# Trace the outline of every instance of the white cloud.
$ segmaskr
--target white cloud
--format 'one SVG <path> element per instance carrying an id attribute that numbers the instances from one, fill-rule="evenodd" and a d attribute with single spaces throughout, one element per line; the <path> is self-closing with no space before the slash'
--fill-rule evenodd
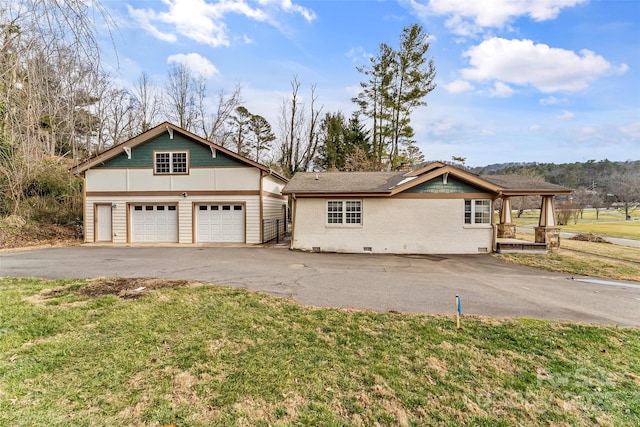
<path id="1" fill-rule="evenodd" d="M 169 42 L 175 42 L 177 39 L 176 35 L 172 33 L 164 33 L 157 29 L 150 21 L 156 18 L 155 12 L 149 10 L 135 9 L 128 5 L 127 6 L 128 12 L 137 23 L 145 30 L 149 32 L 158 39 Z"/>
<path id="2" fill-rule="evenodd" d="M 230 45 L 229 30 L 224 19 L 230 14 L 240 15 L 252 20 L 260 22 L 266 22 L 278 27 L 277 15 L 282 12 L 298 14 L 309 22 L 315 20 L 315 14 L 310 10 L 294 3 L 290 0 L 258 0 L 258 7 L 252 7 L 243 0 L 231 0 L 215 2 L 208 0 L 165 0 L 161 2 L 168 7 L 162 12 L 151 9 L 136 9 L 131 6 L 127 5 L 129 13 L 136 22 L 144 29 L 150 32 L 153 36 L 165 41 L 174 42 L 178 39 L 175 33 L 193 40 L 197 42 L 215 47 Z M 161 27 L 171 28 L 175 32 L 169 31 L 162 32 Z"/>
<path id="3" fill-rule="evenodd" d="M 474 89 L 474 86 L 472 85 L 468 82 L 464 80 L 456 80 L 444 86 L 447 91 L 451 93 L 460 93 L 470 91 Z"/>
<path id="4" fill-rule="evenodd" d="M 567 119 L 571 119 L 575 118 L 575 114 L 567 110 L 563 110 L 563 111 L 561 114 L 554 116 L 558 119 L 564 120 Z"/>
<path id="5" fill-rule="evenodd" d="M 539 104 L 542 105 L 552 105 L 565 104 L 569 101 L 568 100 L 565 96 L 565 98 L 559 98 L 552 96 L 547 96 L 549 97 L 539 99 Z"/>
<path id="6" fill-rule="evenodd" d="M 588 50 L 582 50 L 579 55 L 572 51 L 556 48 L 552 48 L 544 44 L 535 44 L 530 40 L 509 40 L 497 37 L 493 37 L 467 50 L 464 54 L 469 60 L 471 67 L 462 70 L 462 75 L 465 79 L 479 81 L 487 81 L 496 80 L 518 85 L 531 85 L 543 92 L 574 92 L 587 88 L 591 81 L 613 71 L 611 64 L 602 57 Z M 617 71 L 622 71 L 624 67 L 620 67 Z"/>
<path id="7" fill-rule="evenodd" d="M 625 135 L 628 136 L 633 137 L 640 138 L 640 121 L 636 122 L 632 122 L 625 126 L 621 126 L 620 128 L 620 132 Z M 639 150 L 640 148 L 640 142 L 639 140 L 638 144 Z"/>
<path id="8" fill-rule="evenodd" d="M 514 91 L 512 88 L 505 84 L 501 82 L 495 82 L 494 87 L 494 88 L 489 90 L 489 95 L 492 97 L 497 97 L 504 98 L 509 97 L 513 95 Z"/>
<path id="9" fill-rule="evenodd" d="M 519 17 L 526 16 L 535 21 L 542 21 L 555 19 L 563 8 L 573 7 L 589 0 L 452 0 L 431 0 L 426 3 L 418 0 L 411 0 L 410 4 L 419 15 L 434 16 L 448 16 L 446 26 L 457 35 L 468 36 L 476 34 L 484 28 L 503 28 Z"/>
<path id="10" fill-rule="evenodd" d="M 360 63 L 364 61 L 368 64 L 369 63 L 369 59 L 373 57 L 374 55 L 365 51 L 365 50 L 362 46 L 352 47 L 349 51 L 347 51 L 345 55 L 349 58 L 355 63 Z"/>
<path id="11" fill-rule="evenodd" d="M 196 53 L 191 53 L 187 54 L 180 54 L 172 55 L 167 58 L 167 63 L 174 63 L 183 64 L 196 73 L 206 77 L 210 77 L 219 73 L 217 68 L 206 58 Z"/>

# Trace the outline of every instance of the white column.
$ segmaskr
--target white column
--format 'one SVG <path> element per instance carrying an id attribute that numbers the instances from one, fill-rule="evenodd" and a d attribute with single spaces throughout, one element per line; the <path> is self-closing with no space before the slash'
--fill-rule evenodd
<path id="1" fill-rule="evenodd" d="M 550 196 L 542 196 L 542 201 L 539 222 L 539 227 L 556 227 L 555 213 L 554 202 L 553 203 L 554 195 Z"/>
<path id="2" fill-rule="evenodd" d="M 500 224 L 512 224 L 512 205 L 510 197 L 502 197 L 502 205 L 500 215 Z"/>

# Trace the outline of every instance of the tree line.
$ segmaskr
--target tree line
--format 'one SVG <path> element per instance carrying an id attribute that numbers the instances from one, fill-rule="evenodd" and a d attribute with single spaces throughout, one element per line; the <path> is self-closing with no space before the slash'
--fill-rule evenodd
<path id="1" fill-rule="evenodd" d="M 592 160 L 580 162 L 557 164 L 551 163 L 497 164 L 471 169 L 474 173 L 490 176 L 495 174 L 506 175 L 512 174 L 534 179 L 542 180 L 573 189 L 573 193 L 563 201 L 564 206 L 565 224 L 569 217 L 579 218 L 585 208 L 595 208 L 597 216 L 600 209 L 614 206 L 619 207 L 624 211 L 625 217 L 629 218 L 631 213 L 640 206 L 640 160 L 630 160 L 622 162 L 605 160 L 600 161 Z M 539 198 L 529 197 L 516 198 L 513 204 L 520 214 L 526 209 L 532 209 L 539 208 Z"/>
<path id="2" fill-rule="evenodd" d="M 382 42 L 367 66 L 357 67 L 364 79 L 359 95 L 352 100 L 357 111 L 347 118 L 342 112 L 323 111 L 316 85 L 310 85 L 308 95 L 302 96 L 303 87 L 297 76 L 292 76 L 290 94 L 281 100 L 277 123 L 273 124 L 257 112 L 249 111 L 244 103 L 241 86 L 218 91 L 211 100 L 207 78 L 184 64 L 171 64 L 164 81 L 154 81 L 145 72 L 125 87 L 102 67 L 100 47 L 96 38 L 95 9 L 110 29 L 114 28 L 106 11 L 97 1 L 90 5 L 72 0 L 21 0 L 0 4 L 0 211 L 1 215 L 33 213 L 34 196 L 52 203 L 66 190 L 78 192 L 79 183 L 65 172 L 69 166 L 125 141 L 167 120 L 206 139 L 270 167 L 287 177 L 305 170 L 389 170 L 423 163 L 424 157 L 415 143 L 410 114 L 417 108 L 426 105 L 424 97 L 434 89 L 435 67 L 428 55 L 428 35 L 419 24 L 410 25 L 402 30 L 397 48 Z"/>

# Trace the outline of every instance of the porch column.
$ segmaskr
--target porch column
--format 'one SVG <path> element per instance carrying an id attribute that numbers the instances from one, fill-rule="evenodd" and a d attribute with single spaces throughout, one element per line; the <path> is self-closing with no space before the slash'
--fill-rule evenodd
<path id="1" fill-rule="evenodd" d="M 511 198 L 505 195 L 502 199 L 502 204 L 500 214 L 500 222 L 497 228 L 497 238 L 516 238 L 516 225 L 512 221 L 512 207 Z"/>
<path id="2" fill-rule="evenodd" d="M 542 196 L 542 202 L 540 211 L 539 226 L 535 228 L 535 239 L 536 243 L 546 243 L 548 250 L 557 250 L 560 246 L 560 229 L 556 225 L 556 221 L 554 203 L 554 195 L 548 196 Z"/>

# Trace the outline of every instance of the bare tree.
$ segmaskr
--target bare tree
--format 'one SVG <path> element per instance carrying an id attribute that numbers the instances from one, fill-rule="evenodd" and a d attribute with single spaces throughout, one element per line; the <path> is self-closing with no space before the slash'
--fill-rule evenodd
<path id="1" fill-rule="evenodd" d="M 319 141 L 318 129 L 322 107 L 317 107 L 316 85 L 312 85 L 308 114 L 304 102 L 300 99 L 299 90 L 301 85 L 296 75 L 291 82 L 292 93 L 290 99 L 283 99 L 280 116 L 280 127 L 281 133 L 279 166 L 286 177 L 291 177 L 295 172 L 308 170 L 312 163 L 317 153 Z"/>
<path id="2" fill-rule="evenodd" d="M 90 141 L 90 137 L 95 128 L 96 120 L 89 107 L 96 101 L 96 84 L 100 76 L 100 50 L 95 38 L 94 17 L 89 8 L 102 12 L 105 19 L 110 23 L 99 1 L 95 1 L 89 6 L 84 2 L 73 0 L 15 0 L 0 2 L 0 103 L 3 107 L 0 112 L 0 192 L 3 196 L 3 205 L 10 205 L 9 211 L 18 212 L 23 192 L 20 188 L 33 177 L 46 156 L 71 154 L 76 159 Z"/>
<path id="3" fill-rule="evenodd" d="M 193 132 L 199 118 L 198 101 L 198 93 L 204 93 L 203 83 L 203 78 L 195 76 L 194 72 L 185 64 L 173 64 L 168 71 L 168 79 L 166 85 L 166 112 L 170 120 L 183 129 Z"/>
<path id="4" fill-rule="evenodd" d="M 231 137 L 232 131 L 228 125 L 230 119 L 233 113 L 242 102 L 241 93 L 241 87 L 238 83 L 232 92 L 228 94 L 221 90 L 217 95 L 217 104 L 215 113 L 211 114 L 207 113 L 206 107 L 204 102 L 205 96 L 204 91 L 198 92 L 198 104 L 201 120 L 200 125 L 202 133 L 205 139 L 216 143 L 224 147 Z"/>
<path id="5" fill-rule="evenodd" d="M 636 173 L 615 173 L 609 177 L 605 184 L 609 193 L 613 194 L 614 199 L 621 204 L 627 220 L 631 219 L 630 215 L 640 203 L 640 174 Z"/>
<path id="6" fill-rule="evenodd" d="M 135 122 L 133 126 L 137 133 L 142 133 L 147 131 L 158 123 L 158 116 L 160 115 L 162 106 L 162 98 L 158 88 L 151 80 L 147 73 L 143 72 L 139 77 L 133 89 L 133 96 L 135 101 L 134 110 Z"/>

